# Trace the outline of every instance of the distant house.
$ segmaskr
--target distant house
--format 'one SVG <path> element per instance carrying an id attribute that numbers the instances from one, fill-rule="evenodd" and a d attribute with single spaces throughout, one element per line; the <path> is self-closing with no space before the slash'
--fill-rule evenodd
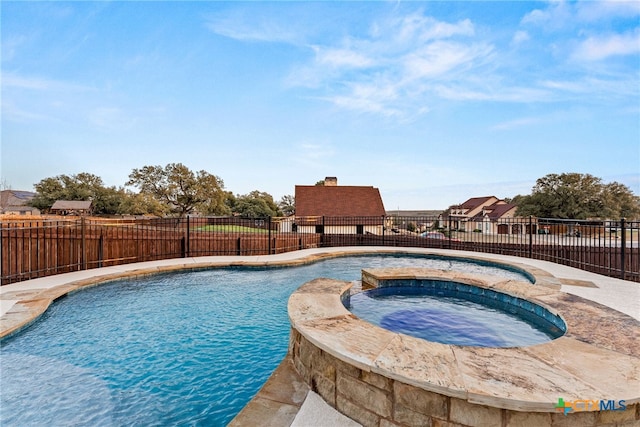
<path id="1" fill-rule="evenodd" d="M 51 213 L 59 215 L 77 215 L 79 216 L 90 215 L 92 211 L 92 201 L 74 201 L 58 200 L 52 205 L 51 209 Z"/>
<path id="2" fill-rule="evenodd" d="M 4 190 L 0 192 L 0 213 L 7 214 L 30 215 L 39 215 L 40 213 L 39 209 L 26 205 L 35 197 L 35 193 L 27 191 L 11 190 Z"/>
<path id="3" fill-rule="evenodd" d="M 385 213 L 383 202 L 378 189 L 371 186 L 338 186 L 336 177 L 326 177 L 323 185 L 295 185 L 295 216 L 288 218 L 291 230 L 307 233 L 345 234 L 382 234 L 384 225 Z M 288 224 L 282 224 L 282 228 L 287 228 Z"/>
<path id="4" fill-rule="evenodd" d="M 486 234 L 521 234 L 525 232 L 526 223 L 524 219 L 521 221 L 514 220 L 517 207 L 516 205 L 508 203 L 493 196 L 470 198 L 462 204 L 451 206 L 449 210 L 449 219 L 452 228 L 470 232 L 478 230 Z"/>

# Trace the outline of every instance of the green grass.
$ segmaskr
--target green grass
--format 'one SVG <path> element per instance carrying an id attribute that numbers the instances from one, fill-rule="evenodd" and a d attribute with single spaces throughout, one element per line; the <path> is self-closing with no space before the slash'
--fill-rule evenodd
<path id="1" fill-rule="evenodd" d="M 230 225 L 206 225 L 208 226 L 197 227 L 193 229 L 196 231 L 221 232 L 232 232 L 255 233 L 268 233 L 268 230 L 257 228 L 244 226 Z"/>

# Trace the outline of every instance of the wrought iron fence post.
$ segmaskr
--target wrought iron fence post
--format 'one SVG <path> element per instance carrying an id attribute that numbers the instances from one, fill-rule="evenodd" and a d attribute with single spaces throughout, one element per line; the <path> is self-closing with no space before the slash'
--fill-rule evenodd
<path id="1" fill-rule="evenodd" d="M 189 257 L 190 255 L 190 217 L 191 216 L 187 215 L 186 220 L 186 240 L 185 257 Z"/>
<path id="2" fill-rule="evenodd" d="M 268 254 L 270 254 L 272 253 L 271 242 L 271 216 L 269 216 L 268 219 Z"/>
<path id="3" fill-rule="evenodd" d="M 83 215 L 81 218 L 81 267 L 82 271 L 87 269 L 86 260 L 86 247 L 85 218 Z"/>
<path id="4" fill-rule="evenodd" d="M 528 253 L 528 257 L 532 259 L 533 245 L 533 226 L 532 217 L 530 214 L 529 219 L 529 238 Z"/>
<path id="5" fill-rule="evenodd" d="M 620 268 L 621 272 L 621 279 L 625 281 L 626 273 L 626 237 L 625 222 L 625 218 L 621 218 L 620 222 L 621 240 L 621 255 L 620 260 L 621 264 Z"/>

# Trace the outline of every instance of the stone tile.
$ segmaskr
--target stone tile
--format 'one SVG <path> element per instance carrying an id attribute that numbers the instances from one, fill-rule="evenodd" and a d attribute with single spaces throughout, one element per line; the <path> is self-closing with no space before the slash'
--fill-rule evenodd
<path id="1" fill-rule="evenodd" d="M 384 418 L 389 417 L 392 412 L 393 403 L 391 397 L 391 393 L 379 389 L 363 381 L 358 380 L 350 376 L 338 374 L 336 383 L 337 393 L 346 396 L 354 403 Z"/>
<path id="2" fill-rule="evenodd" d="M 591 345 L 570 337 L 561 337 L 549 343 L 524 348 L 523 351 L 559 369 L 566 371 L 569 375 L 577 378 L 593 386 L 597 393 L 590 396 L 580 396 L 585 398 L 637 399 L 640 392 L 640 358 L 629 356 Z"/>
<path id="3" fill-rule="evenodd" d="M 592 427 L 596 426 L 596 414 L 593 412 L 578 412 L 576 413 L 570 413 L 566 415 L 561 413 L 557 413 L 551 414 L 551 427 Z"/>
<path id="4" fill-rule="evenodd" d="M 381 419 L 378 415 L 359 406 L 350 401 L 347 396 L 338 393 L 337 398 L 336 407 L 338 411 L 355 421 L 366 427 L 378 427 Z"/>
<path id="5" fill-rule="evenodd" d="M 394 411 L 393 418 L 403 426 L 418 427 L 430 427 L 433 425 L 433 421 L 431 417 L 424 414 L 416 412 L 400 404 L 396 404 L 394 407 Z"/>
<path id="6" fill-rule="evenodd" d="M 537 297 L 554 294 L 559 291 L 541 286 L 533 286 L 529 283 L 510 280 L 497 283 L 492 288 L 509 294 L 533 300 Z"/>
<path id="7" fill-rule="evenodd" d="M 303 294 L 307 293 L 318 294 L 339 295 L 346 291 L 351 286 L 350 282 L 327 278 L 316 278 L 306 283 L 297 289 L 295 293 Z"/>
<path id="8" fill-rule="evenodd" d="M 371 369 L 375 372 L 430 391 L 441 392 L 451 396 L 466 398 L 466 388 L 451 346 L 443 344 L 431 342 L 401 334 L 397 334 L 385 349 L 378 356 L 375 361 L 375 366 Z"/>
<path id="9" fill-rule="evenodd" d="M 640 426 L 640 421 L 636 417 L 636 405 L 626 405 L 626 410 L 610 410 L 602 411 L 597 414 L 597 424 L 615 424 L 630 423 L 634 421 Z"/>
<path id="10" fill-rule="evenodd" d="M 288 426 L 292 424 L 299 409 L 298 406 L 287 405 L 267 399 L 256 397 L 228 424 L 228 427 L 252 427 L 256 426 L 273 427 L 279 427 Z"/>
<path id="11" fill-rule="evenodd" d="M 436 417 L 442 419 L 447 419 L 449 411 L 449 399 L 444 395 L 428 391 L 409 385 L 395 381 L 394 386 L 394 399 L 396 406 L 401 405 L 415 412 L 431 417 Z"/>
<path id="12" fill-rule="evenodd" d="M 296 370 L 290 357 L 285 357 L 278 367 L 272 374 L 260 391 L 260 396 L 270 400 L 296 406 L 300 406 L 304 401 L 308 391 L 309 387 L 303 380 Z"/>
<path id="13" fill-rule="evenodd" d="M 454 347 L 454 352 L 467 389 L 468 401 L 518 411 L 553 411 L 558 397 L 562 397 L 566 400 L 574 400 L 589 396 L 595 396 L 600 392 L 596 388 L 586 383 L 562 370 L 533 357 L 522 349 L 514 348 L 505 349 L 469 347 Z"/>
<path id="14" fill-rule="evenodd" d="M 363 370 L 369 370 L 375 360 L 393 338 L 395 334 L 384 329 L 376 327 L 350 314 L 349 315 L 332 318 L 312 320 L 300 322 L 297 328 L 308 340 L 330 354 L 350 363 Z"/>
<path id="15" fill-rule="evenodd" d="M 506 418 L 506 423 L 505 427 L 551 427 L 551 414 L 547 413 L 540 413 L 522 412 L 508 411 Z"/>
<path id="16" fill-rule="evenodd" d="M 462 424 L 466 426 L 473 427 L 500 426 L 502 425 L 502 410 L 495 408 L 481 405 L 473 404 L 463 400 L 455 398 L 451 398 L 450 421 Z"/>
<path id="17" fill-rule="evenodd" d="M 350 313 L 342 304 L 339 295 L 323 294 L 301 293 L 295 293 L 290 296 L 288 303 L 288 311 L 291 321 L 293 327 L 296 327 L 298 322 L 316 319 L 328 318 L 347 315 Z"/>
<path id="18" fill-rule="evenodd" d="M 581 341 L 624 354 L 640 358 L 640 322 L 631 317 L 602 305 L 574 295 L 559 292 L 553 295 L 541 296 L 539 299 L 552 307 L 562 315 L 567 325 L 567 336 L 573 337 Z"/>

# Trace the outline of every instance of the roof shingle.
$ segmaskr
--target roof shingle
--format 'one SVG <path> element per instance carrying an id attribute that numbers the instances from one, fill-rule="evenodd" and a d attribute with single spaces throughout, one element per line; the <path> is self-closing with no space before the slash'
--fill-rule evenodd
<path id="1" fill-rule="evenodd" d="M 378 189 L 371 186 L 295 186 L 296 216 L 335 216 L 346 217 L 369 216 L 385 216 L 385 211 L 384 206 Z"/>

